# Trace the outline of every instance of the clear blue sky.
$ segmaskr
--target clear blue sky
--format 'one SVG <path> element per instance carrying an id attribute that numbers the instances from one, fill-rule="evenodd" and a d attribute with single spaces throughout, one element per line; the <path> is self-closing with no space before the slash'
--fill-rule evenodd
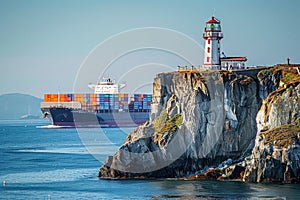
<path id="1" fill-rule="evenodd" d="M 214 13 L 217 18 L 221 20 L 224 37 L 222 41 L 222 49 L 228 56 L 243 55 L 248 56 L 248 65 L 269 65 L 285 62 L 286 58 L 290 57 L 292 62 L 300 63 L 300 30 L 299 15 L 300 0 L 289 0 L 285 1 L 279 0 L 266 1 L 260 0 L 243 1 L 239 0 L 212 0 L 179 1 L 175 0 L 165 1 L 158 0 L 146 1 L 139 0 L 135 1 L 67 0 L 38 0 L 32 1 L 0 0 L 0 94 L 15 92 L 29 94 L 40 97 L 45 93 L 55 93 L 58 89 L 62 92 L 71 92 L 78 68 L 91 50 L 97 45 L 109 37 L 120 32 L 135 28 L 148 27 L 162 27 L 176 30 L 189 36 L 203 45 L 202 35 L 205 23 Z"/>

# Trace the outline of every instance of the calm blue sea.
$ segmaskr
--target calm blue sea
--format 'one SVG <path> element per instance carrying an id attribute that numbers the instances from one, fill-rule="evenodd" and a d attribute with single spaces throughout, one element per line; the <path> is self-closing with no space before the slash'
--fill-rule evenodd
<path id="1" fill-rule="evenodd" d="M 236 182 L 190 181 L 166 180 L 118 180 L 114 181 L 104 180 L 100 180 L 96 177 L 101 163 L 87 152 L 81 141 L 76 129 L 69 128 L 63 129 L 46 129 L 40 128 L 40 126 L 47 125 L 49 121 L 39 120 L 32 121 L 14 120 L 1 120 L 0 125 L 0 199 L 130 199 L 193 199 L 197 198 L 208 199 L 273 199 L 277 197 L 282 197 L 288 199 L 300 199 L 300 185 L 262 184 L 251 184 Z M 120 145 L 132 128 L 122 129 L 124 130 L 106 128 L 105 131 L 106 136 L 116 145 Z M 107 153 L 104 149 L 102 157 L 105 157 Z M 93 129 L 87 131 L 93 132 Z"/>

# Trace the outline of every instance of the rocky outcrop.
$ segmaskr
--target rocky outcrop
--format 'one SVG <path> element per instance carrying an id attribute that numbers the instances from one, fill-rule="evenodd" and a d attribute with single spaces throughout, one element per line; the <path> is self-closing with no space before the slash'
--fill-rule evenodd
<path id="1" fill-rule="evenodd" d="M 257 123 L 258 131 L 254 148 L 253 149 L 251 155 L 242 160 L 230 161 L 230 164 L 226 161 L 221 164 L 216 168 L 210 169 L 204 173 L 191 176 L 190 179 L 195 180 L 226 180 L 230 180 L 234 179 L 249 182 L 269 182 L 292 183 L 300 183 L 300 112 L 300 81 L 288 81 L 283 82 L 279 80 L 281 87 L 270 93 L 263 103 L 257 115 Z M 284 75 L 282 80 L 286 80 Z M 279 73 L 282 74 L 281 70 Z"/>
<path id="2" fill-rule="evenodd" d="M 255 149 L 259 144 L 256 136 L 258 131 L 273 127 L 269 124 L 274 122 L 272 117 L 265 118 L 266 122 L 260 121 L 261 125 L 257 126 L 256 117 L 259 110 L 274 115 L 284 104 L 277 104 L 279 108 L 266 109 L 263 105 L 270 106 L 274 103 L 268 103 L 265 99 L 262 107 L 263 98 L 276 90 L 281 85 L 281 80 L 284 75 L 281 71 L 265 71 L 258 74 L 258 69 L 253 77 L 253 70 L 250 75 L 224 71 L 184 73 L 175 72 L 158 74 L 153 83 L 153 100 L 151 117 L 149 121 L 143 125 L 136 128 L 133 132 L 129 134 L 124 143 L 116 154 L 108 158 L 99 171 L 99 177 L 104 178 L 173 177 L 189 177 L 193 179 L 239 179 L 244 178 L 245 181 L 252 181 L 252 174 L 258 174 L 255 170 L 256 164 L 251 165 L 255 168 L 249 168 L 252 154 L 247 161 L 242 161 L 246 154 L 251 152 L 255 144 Z M 292 120 L 296 120 L 299 109 L 290 105 L 289 109 L 296 109 L 295 115 L 288 112 L 282 118 L 282 125 Z M 290 104 L 295 104 L 295 98 Z M 262 119 L 258 115 L 258 121 Z M 261 114 L 264 118 L 266 114 Z"/>
<path id="3" fill-rule="evenodd" d="M 270 94 L 268 98 L 264 100 L 264 102 L 257 116 L 258 132 L 256 139 L 256 143 L 251 156 L 245 160 L 247 166 L 244 175 L 243 180 L 253 182 L 283 182 L 287 183 L 296 182 L 300 182 L 300 100 L 300 83 L 290 83 Z"/>
<path id="4" fill-rule="evenodd" d="M 283 73 L 282 75 L 282 70 L 274 70 L 274 68 L 270 68 L 262 70 L 257 74 L 257 77 L 260 83 L 260 90 L 259 94 L 261 99 L 267 98 L 269 94 L 274 91 L 277 90 L 280 84 L 280 80 L 282 79 Z"/>

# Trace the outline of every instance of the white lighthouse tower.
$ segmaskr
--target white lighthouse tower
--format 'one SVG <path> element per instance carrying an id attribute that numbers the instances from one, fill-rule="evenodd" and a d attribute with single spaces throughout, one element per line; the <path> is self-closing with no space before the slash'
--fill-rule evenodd
<path id="1" fill-rule="evenodd" d="M 221 64 L 220 61 L 220 41 L 223 37 L 223 35 L 221 31 L 221 27 L 219 19 L 218 21 L 213 15 L 210 20 L 206 22 L 206 26 L 204 31 L 203 38 L 205 41 L 204 67 L 207 69 L 220 69 Z"/>

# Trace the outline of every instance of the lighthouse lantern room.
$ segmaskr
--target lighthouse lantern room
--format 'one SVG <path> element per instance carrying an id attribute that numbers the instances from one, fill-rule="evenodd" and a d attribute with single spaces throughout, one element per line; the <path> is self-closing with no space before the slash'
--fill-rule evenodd
<path id="1" fill-rule="evenodd" d="M 220 21 L 213 16 L 210 20 L 206 22 L 206 26 L 204 31 L 203 38 L 205 41 L 205 46 L 204 63 L 204 67 L 207 69 L 216 69 L 216 70 L 220 69 L 221 64 L 220 63 L 220 41 L 223 37 L 223 33 L 222 35 Z"/>

